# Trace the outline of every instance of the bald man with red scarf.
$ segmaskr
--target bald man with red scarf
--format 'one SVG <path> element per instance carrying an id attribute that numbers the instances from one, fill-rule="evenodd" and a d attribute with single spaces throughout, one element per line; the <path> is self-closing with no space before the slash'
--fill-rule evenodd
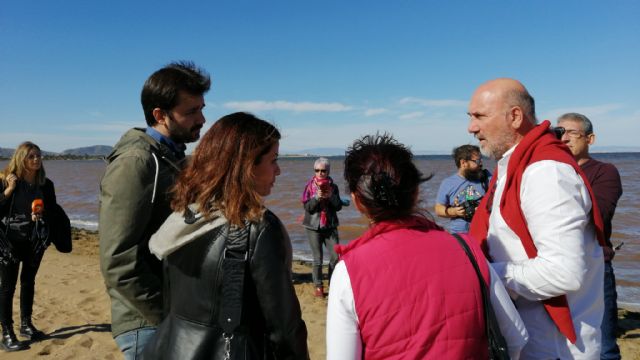
<path id="1" fill-rule="evenodd" d="M 536 125 L 534 101 L 522 84 L 514 79 L 496 79 L 481 85 L 473 95 L 469 105 L 470 122 L 468 130 L 479 140 L 482 153 L 498 161 L 489 191 L 478 208 L 471 225 L 470 234 L 480 240 L 482 247 L 510 294 L 530 334 L 530 340 L 521 353 L 521 359 L 598 359 L 600 354 L 600 324 L 603 312 L 603 280 L 602 223 L 597 206 L 588 182 L 566 146 L 557 140 L 550 130 L 548 121 Z"/>

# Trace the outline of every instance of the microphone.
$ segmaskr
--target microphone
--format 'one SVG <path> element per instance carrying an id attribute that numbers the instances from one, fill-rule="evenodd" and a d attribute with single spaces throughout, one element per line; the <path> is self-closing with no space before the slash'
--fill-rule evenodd
<path id="1" fill-rule="evenodd" d="M 32 210 L 32 214 L 37 215 L 41 215 L 44 210 L 44 204 L 42 199 L 37 198 L 35 199 L 34 199 L 31 205 Z"/>

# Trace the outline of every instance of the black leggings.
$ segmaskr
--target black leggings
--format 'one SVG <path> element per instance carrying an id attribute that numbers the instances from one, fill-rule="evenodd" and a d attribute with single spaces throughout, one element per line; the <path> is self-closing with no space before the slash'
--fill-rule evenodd
<path id="1" fill-rule="evenodd" d="M 4 325 L 9 325 L 13 323 L 12 319 L 13 307 L 13 297 L 15 292 L 19 271 L 21 284 L 20 295 L 20 302 L 21 318 L 30 318 L 32 314 L 33 303 L 34 299 L 35 278 L 42 259 L 42 254 L 34 255 L 29 243 L 24 246 L 17 246 L 16 249 L 21 260 L 20 262 L 6 265 L 0 264 L 0 323 Z"/>

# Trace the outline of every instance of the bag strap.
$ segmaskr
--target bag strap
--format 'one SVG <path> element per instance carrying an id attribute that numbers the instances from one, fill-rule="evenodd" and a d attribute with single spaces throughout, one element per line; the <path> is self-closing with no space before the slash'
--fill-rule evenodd
<path id="1" fill-rule="evenodd" d="M 474 268 L 476 273 L 479 280 L 482 297 L 483 302 L 483 306 L 485 318 L 485 323 L 487 323 L 488 315 L 488 309 L 487 309 L 489 300 L 487 292 L 487 285 L 476 261 L 467 244 L 458 233 L 451 233 L 456 239 L 463 249 L 470 261 Z"/>
<path id="2" fill-rule="evenodd" d="M 225 247 L 223 252 L 222 265 L 222 276 L 220 308 L 218 322 L 225 334 L 232 336 L 233 332 L 238 328 L 241 322 L 246 264 L 248 263 L 249 255 L 249 239 L 251 232 L 251 225 L 247 222 L 243 228 L 228 226 L 228 233 L 225 239 Z"/>
<path id="3" fill-rule="evenodd" d="M 12 215 L 14 202 L 15 196 L 15 190 L 16 192 L 15 188 L 11 195 L 11 199 L 7 215 L 6 216 L 5 233 L 8 234 L 10 224 Z"/>
<path id="4" fill-rule="evenodd" d="M 8 212 L 5 217 L 6 221 L 5 227 L 4 234 L 0 234 L 0 244 L 3 255 L 12 261 L 15 261 L 15 256 L 13 252 L 13 247 L 8 237 L 9 235 L 10 220 L 11 218 L 13 208 L 15 196 L 15 191 L 11 194 L 11 198 Z"/>
<path id="5" fill-rule="evenodd" d="M 482 295 L 485 324 L 485 330 L 489 343 L 489 348 L 490 352 L 497 351 L 497 354 L 490 353 L 490 359 L 496 359 L 505 357 L 508 358 L 506 341 L 500 331 L 496 317 L 492 307 L 488 293 L 488 287 L 480 270 L 477 262 L 467 244 L 458 233 L 451 233 L 462 247 L 474 268 L 478 277 Z M 502 357 L 498 355 L 503 355 Z"/>
<path id="6" fill-rule="evenodd" d="M 487 296 L 487 285 L 476 261 L 467 244 L 458 233 L 455 233 L 450 234 L 453 235 L 461 246 L 469 259 L 475 270 L 479 280 L 483 299 L 483 303 Z"/>

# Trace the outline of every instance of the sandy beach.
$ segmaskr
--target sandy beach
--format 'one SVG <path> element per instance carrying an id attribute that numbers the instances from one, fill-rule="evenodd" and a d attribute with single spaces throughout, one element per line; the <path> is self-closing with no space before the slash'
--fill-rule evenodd
<path id="1" fill-rule="evenodd" d="M 116 359 L 122 358 L 111 336 L 109 303 L 99 268 L 97 234 L 86 230 L 74 230 L 74 251 L 70 254 L 60 254 L 52 246 L 47 250 L 36 281 L 36 297 L 34 307 L 34 323 L 47 334 L 47 339 L 31 344 L 29 350 L 11 353 L 0 352 L 0 356 L 3 360 L 34 359 Z M 294 263 L 295 283 L 296 291 L 300 300 L 304 319 L 308 327 L 311 359 L 325 359 L 325 337 L 326 299 L 314 299 L 310 267 L 301 263 Z M 620 309 L 619 340 L 623 359 L 640 359 L 640 313 Z M 18 321 L 19 302 L 17 295 L 14 300 L 14 321 Z"/>

